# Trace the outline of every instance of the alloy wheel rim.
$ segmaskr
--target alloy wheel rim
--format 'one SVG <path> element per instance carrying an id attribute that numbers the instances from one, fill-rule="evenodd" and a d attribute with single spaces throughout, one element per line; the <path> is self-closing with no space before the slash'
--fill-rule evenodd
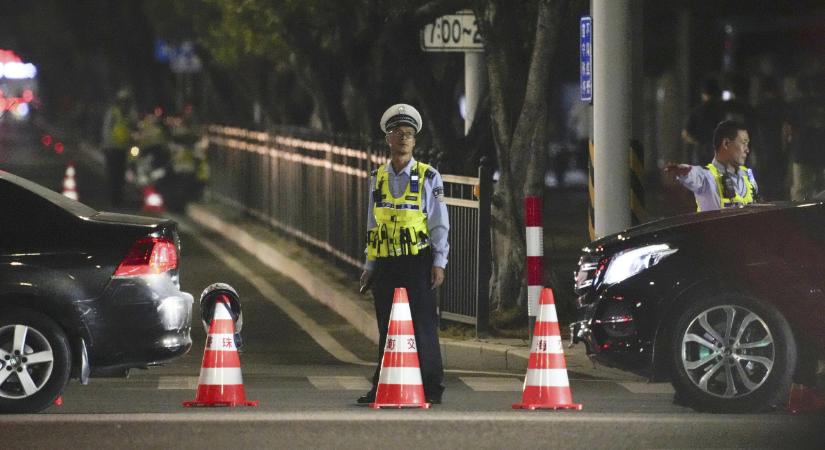
<path id="1" fill-rule="evenodd" d="M 54 367 L 54 357 L 53 350 L 45 336 L 36 329 L 23 324 L 11 324 L 0 327 L 0 398 L 19 399 L 30 397 L 40 391 L 48 381 Z"/>
<path id="2" fill-rule="evenodd" d="M 700 313 L 691 321 L 682 337 L 681 348 L 681 360 L 683 369 L 693 384 L 702 391 L 713 396 L 727 399 L 738 398 L 748 395 L 761 387 L 771 374 L 776 358 L 775 346 L 771 330 L 762 318 L 749 309 L 736 305 L 723 305 L 708 309 Z"/>

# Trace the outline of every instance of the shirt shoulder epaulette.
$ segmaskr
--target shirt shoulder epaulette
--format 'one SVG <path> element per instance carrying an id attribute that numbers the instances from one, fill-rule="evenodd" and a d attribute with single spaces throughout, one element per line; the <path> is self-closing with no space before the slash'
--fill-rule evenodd
<path id="1" fill-rule="evenodd" d="M 425 176 L 426 178 L 431 180 L 435 177 L 436 173 L 435 169 L 428 167 L 426 171 L 425 172 Z"/>

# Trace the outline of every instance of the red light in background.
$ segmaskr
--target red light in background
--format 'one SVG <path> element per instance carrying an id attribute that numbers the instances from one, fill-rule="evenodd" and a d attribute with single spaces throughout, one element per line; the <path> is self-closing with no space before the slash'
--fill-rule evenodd
<path id="1" fill-rule="evenodd" d="M 62 154 L 64 151 L 64 146 L 62 142 L 58 142 L 54 144 L 54 149 L 57 154 Z"/>
<path id="2" fill-rule="evenodd" d="M 23 101 L 27 103 L 32 101 L 33 99 L 33 92 L 29 89 L 27 89 L 23 91 L 22 96 Z"/>
<path id="3" fill-rule="evenodd" d="M 41 142 L 44 147 L 50 147 L 53 141 L 52 137 L 50 135 L 46 134 L 47 135 L 43 135 L 41 139 Z"/>

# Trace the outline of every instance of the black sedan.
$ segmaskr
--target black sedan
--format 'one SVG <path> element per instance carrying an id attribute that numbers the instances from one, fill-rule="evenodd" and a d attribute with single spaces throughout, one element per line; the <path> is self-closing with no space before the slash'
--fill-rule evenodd
<path id="1" fill-rule="evenodd" d="M 825 203 L 771 204 L 680 216 L 649 223 L 597 240 L 584 249 L 575 278 L 578 320 L 571 325 L 572 340 L 586 343 L 588 352 L 600 362 L 649 376 L 653 379 L 670 379 L 676 391 L 676 400 L 699 410 L 715 412 L 760 412 L 785 403 L 791 382 L 815 385 L 817 364 L 825 352 Z"/>
<path id="2" fill-rule="evenodd" d="M 191 348 L 190 328 L 193 297 L 180 289 L 178 268 L 179 240 L 175 222 L 164 219 L 100 212 L 20 177 L 0 170 L 0 204 L 4 213 L 0 216 L 0 412 L 36 412 L 48 407 L 62 392 L 70 378 L 78 378 L 86 385 L 90 376 L 126 374 L 129 369 L 159 364 L 183 355 Z"/>

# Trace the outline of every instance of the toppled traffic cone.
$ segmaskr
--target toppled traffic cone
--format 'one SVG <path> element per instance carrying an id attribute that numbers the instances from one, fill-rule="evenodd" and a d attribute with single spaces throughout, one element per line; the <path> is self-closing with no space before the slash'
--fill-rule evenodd
<path id="1" fill-rule="evenodd" d="M 583 405 L 573 403 L 567 373 L 563 349 L 552 290 L 544 287 L 541 292 L 537 317 L 531 347 L 531 351 L 523 391 L 522 402 L 511 405 L 514 409 L 570 409 L 581 410 Z"/>
<path id="2" fill-rule="evenodd" d="M 69 162 L 67 165 L 62 186 L 62 195 L 74 200 L 80 200 L 76 189 L 77 187 L 75 179 L 76 171 L 73 163 Z"/>
<path id="3" fill-rule="evenodd" d="M 239 358 L 234 339 L 234 326 L 232 318 L 228 310 L 229 301 L 224 294 L 216 301 L 215 310 L 206 341 L 196 397 L 194 401 L 183 402 L 183 406 L 258 406 L 258 401 L 247 401 L 244 388 Z"/>
<path id="4" fill-rule="evenodd" d="M 143 208 L 143 212 L 160 213 L 164 212 L 165 207 L 163 198 L 153 185 L 147 185 L 143 190 L 144 201 Z"/>
<path id="5" fill-rule="evenodd" d="M 387 338 L 384 350 L 375 401 L 368 406 L 372 408 L 430 408 L 431 404 L 426 402 L 422 380 L 415 336 L 407 293 L 405 288 L 395 288 Z"/>
<path id="6" fill-rule="evenodd" d="M 799 384 L 792 384 L 788 404 L 788 411 L 792 414 L 821 413 L 825 412 L 825 393 L 822 392 L 815 388 Z"/>

